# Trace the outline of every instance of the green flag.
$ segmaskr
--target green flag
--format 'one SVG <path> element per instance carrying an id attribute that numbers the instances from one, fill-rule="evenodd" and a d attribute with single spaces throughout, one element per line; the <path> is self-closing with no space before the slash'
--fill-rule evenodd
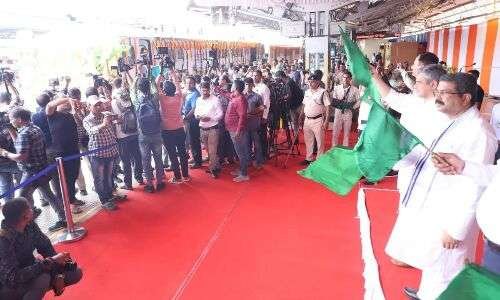
<path id="1" fill-rule="evenodd" d="M 383 178 L 401 158 L 408 154 L 418 143 L 422 144 L 418 139 L 401 125 L 398 120 L 391 116 L 380 103 L 380 95 L 377 88 L 373 82 L 368 62 L 356 44 L 341 30 L 342 38 L 350 69 L 354 80 L 366 88 L 362 100 L 372 102 L 372 106 L 366 126 L 358 142 L 352 150 L 340 148 L 335 148 L 327 152 L 305 169 L 298 173 L 304 177 L 323 184 L 332 191 L 342 195 L 347 195 L 363 175 L 368 181 L 375 182 Z"/>
<path id="2" fill-rule="evenodd" d="M 478 300 L 495 300 L 500 299 L 500 276 L 476 265 L 470 264 L 465 267 L 452 281 L 444 292 L 439 296 L 438 300 L 467 300 L 471 299 Z"/>

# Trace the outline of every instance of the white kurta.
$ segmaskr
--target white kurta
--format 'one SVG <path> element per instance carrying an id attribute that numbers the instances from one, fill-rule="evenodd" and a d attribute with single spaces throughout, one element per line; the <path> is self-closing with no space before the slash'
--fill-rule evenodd
<path id="1" fill-rule="evenodd" d="M 466 259 L 473 259 L 478 231 L 475 219 L 475 212 L 477 200 L 482 190 L 473 180 L 465 176 L 448 176 L 438 172 L 432 163 L 431 158 L 421 146 L 412 150 L 413 170 L 422 167 L 418 177 L 411 176 L 402 178 L 399 184 L 402 202 L 407 200 L 406 205 L 401 204 L 398 217 L 385 251 L 392 257 L 423 270 L 419 295 L 420 299 L 435 299 L 446 287 L 449 282 L 462 268 Z M 497 142 L 491 127 L 481 118 L 476 108 L 471 108 L 454 120 L 449 120 L 449 128 L 436 134 L 437 142 L 433 151 L 440 152 L 455 153 L 474 162 L 489 163 L 493 161 L 497 146 Z M 442 236 L 445 231 L 452 237 L 463 242 L 457 249 L 447 250 L 442 247 Z M 419 163 L 415 158 L 427 157 Z M 411 190 L 410 196 L 405 198 L 407 190 Z M 415 185 L 410 185 L 413 179 Z"/>
<path id="2" fill-rule="evenodd" d="M 471 178 L 479 185 L 487 187 L 479 200 L 476 211 L 476 218 L 479 226 L 486 238 L 496 244 L 500 244 L 500 218 L 497 216 L 500 211 L 500 200 L 498 196 L 500 193 L 500 166 L 496 165 L 485 165 L 467 161 L 462 174 Z"/>

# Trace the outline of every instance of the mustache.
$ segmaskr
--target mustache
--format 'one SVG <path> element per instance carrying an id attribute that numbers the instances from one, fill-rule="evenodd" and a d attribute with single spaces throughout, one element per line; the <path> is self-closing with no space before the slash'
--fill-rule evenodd
<path id="1" fill-rule="evenodd" d="M 444 105 L 445 103 L 443 101 L 439 100 L 436 99 L 435 102 L 437 104 Z"/>

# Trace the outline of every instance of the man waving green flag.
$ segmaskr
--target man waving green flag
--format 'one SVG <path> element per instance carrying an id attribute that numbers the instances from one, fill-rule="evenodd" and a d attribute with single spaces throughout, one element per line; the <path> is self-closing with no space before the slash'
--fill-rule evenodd
<path id="1" fill-rule="evenodd" d="M 345 33 L 341 28 L 342 38 L 349 65 L 354 81 L 365 87 L 365 92 L 362 98 L 363 101 L 369 101 L 373 103 L 366 126 L 358 142 L 352 150 L 338 147 L 326 152 L 306 169 L 298 172 L 302 176 L 322 184 L 334 192 L 341 195 L 347 195 L 363 175 L 369 182 L 376 182 L 383 178 L 399 160 L 411 151 L 414 147 L 423 143 L 407 130 L 393 117 L 389 114 L 380 102 L 380 95 L 373 81 L 368 62 L 356 44 Z"/>

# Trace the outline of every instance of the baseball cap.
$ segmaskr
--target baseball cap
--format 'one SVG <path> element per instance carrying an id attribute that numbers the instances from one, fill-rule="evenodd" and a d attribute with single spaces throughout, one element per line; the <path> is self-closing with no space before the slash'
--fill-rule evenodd
<path id="1" fill-rule="evenodd" d="M 87 97 L 86 102 L 90 104 L 89 105 L 93 106 L 97 104 L 98 103 L 105 103 L 103 102 L 105 101 L 97 96 L 94 95 Z"/>

